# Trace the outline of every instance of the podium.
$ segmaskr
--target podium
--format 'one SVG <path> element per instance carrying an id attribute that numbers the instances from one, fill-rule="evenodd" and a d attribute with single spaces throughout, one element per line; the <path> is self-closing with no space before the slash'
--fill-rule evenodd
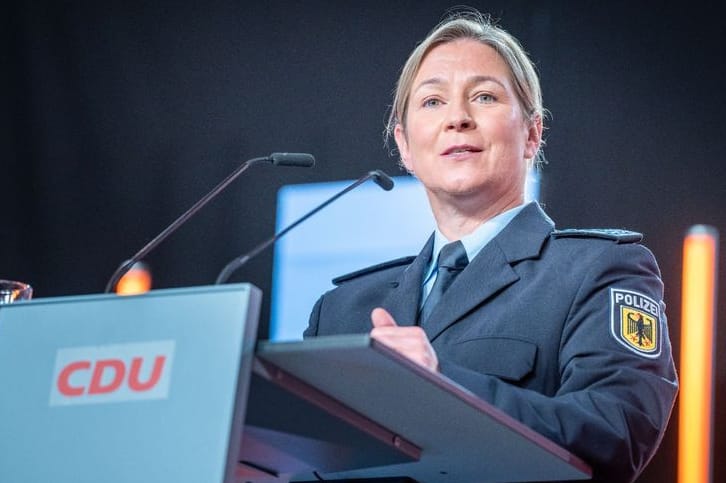
<path id="1" fill-rule="evenodd" d="M 137 296 L 95 295 L 40 299 L 0 307 L 0 481 L 117 482 L 269 482 L 351 480 L 477 483 L 491 481 L 535 481 L 588 479 L 592 473 L 583 461 L 482 400 L 446 377 L 427 371 L 365 335 L 334 336 L 287 343 L 256 342 L 261 293 L 249 283 L 160 290 Z"/>

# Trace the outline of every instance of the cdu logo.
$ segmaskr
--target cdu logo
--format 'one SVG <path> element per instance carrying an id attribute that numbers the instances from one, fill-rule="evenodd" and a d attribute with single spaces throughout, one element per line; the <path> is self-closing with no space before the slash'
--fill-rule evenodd
<path id="1" fill-rule="evenodd" d="M 135 400 L 164 399 L 168 397 L 175 343 L 172 339 L 137 343 L 66 348 L 57 351 L 50 396 L 50 406 L 119 402 Z"/>

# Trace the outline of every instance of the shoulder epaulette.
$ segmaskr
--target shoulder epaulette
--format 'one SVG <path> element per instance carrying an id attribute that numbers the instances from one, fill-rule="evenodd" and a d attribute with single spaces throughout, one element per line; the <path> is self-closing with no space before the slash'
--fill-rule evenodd
<path id="1" fill-rule="evenodd" d="M 335 278 L 331 281 L 336 286 L 342 283 L 358 277 L 397 266 L 410 264 L 416 257 L 414 256 L 406 256 L 364 268 Z"/>
<path id="2" fill-rule="evenodd" d="M 618 243 L 635 243 L 639 242 L 643 239 L 643 235 L 637 232 L 620 229 L 566 229 L 562 230 L 556 230 L 552 232 L 551 236 L 555 238 L 596 238 L 612 240 Z"/>

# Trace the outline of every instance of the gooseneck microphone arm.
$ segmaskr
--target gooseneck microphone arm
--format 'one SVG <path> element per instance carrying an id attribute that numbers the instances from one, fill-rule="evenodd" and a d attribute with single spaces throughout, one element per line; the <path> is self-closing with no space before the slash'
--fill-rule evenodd
<path id="1" fill-rule="evenodd" d="M 222 284 L 226 282 L 233 273 L 266 248 L 272 244 L 291 230 L 342 196 L 372 178 L 376 184 L 386 191 L 390 191 L 394 187 L 394 182 L 387 174 L 380 170 L 375 170 L 369 172 L 294 222 L 272 237 L 257 246 L 249 252 L 230 261 L 219 274 L 214 284 Z"/>
<path id="2" fill-rule="evenodd" d="M 130 258 L 121 263 L 108 281 L 103 293 L 110 293 L 123 275 L 130 270 L 133 265 L 142 259 L 213 199 L 246 170 L 253 165 L 263 163 L 270 163 L 276 166 L 288 166 L 311 167 L 315 163 L 313 155 L 305 153 L 273 153 L 269 156 L 254 158 L 246 161 L 203 197 Z"/>

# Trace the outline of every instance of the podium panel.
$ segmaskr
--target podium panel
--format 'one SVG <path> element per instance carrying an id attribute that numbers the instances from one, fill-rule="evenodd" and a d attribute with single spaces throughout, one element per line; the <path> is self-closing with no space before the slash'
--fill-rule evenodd
<path id="1" fill-rule="evenodd" d="M 589 478 L 591 470 L 581 460 L 443 376 L 428 371 L 365 335 L 333 336 L 288 343 L 260 343 L 255 347 L 261 292 L 249 283 L 153 291 L 139 296 L 96 295 L 40 299 L 0 307 L 0 482 L 77 482 L 274 483 L 342 479 L 405 479 L 419 483 L 477 483 L 500 481 L 564 480 Z"/>
<path id="2" fill-rule="evenodd" d="M 300 473 L 341 471 L 412 462 L 419 460 L 421 450 L 399 435 L 335 399 L 272 365 L 256 360 L 253 367 L 240 460 L 242 464 L 254 464 L 258 468 L 265 468 L 268 474 L 277 475 L 279 481 L 287 481 L 295 475 Z M 264 483 L 268 480 L 249 479 L 244 481 Z"/>
<path id="3" fill-rule="evenodd" d="M 234 482 L 259 313 L 260 291 L 250 284 L 231 284 L 222 286 L 159 290 L 136 296 L 96 295 L 40 299 L 0 307 L 0 481 L 15 482 L 52 481 L 82 483 L 112 483 L 173 481 L 177 483 Z"/>
<path id="4" fill-rule="evenodd" d="M 419 483 L 469 483 L 529 481 L 578 480 L 591 478 L 591 470 L 583 461 L 444 376 L 432 373 L 364 334 L 312 338 L 304 341 L 258 344 L 257 357 L 275 366 L 373 420 L 421 449 L 420 456 L 415 461 L 319 474 L 324 480 L 409 477 Z M 302 472 L 292 476 L 294 481 L 316 481 L 317 475 Z"/>

